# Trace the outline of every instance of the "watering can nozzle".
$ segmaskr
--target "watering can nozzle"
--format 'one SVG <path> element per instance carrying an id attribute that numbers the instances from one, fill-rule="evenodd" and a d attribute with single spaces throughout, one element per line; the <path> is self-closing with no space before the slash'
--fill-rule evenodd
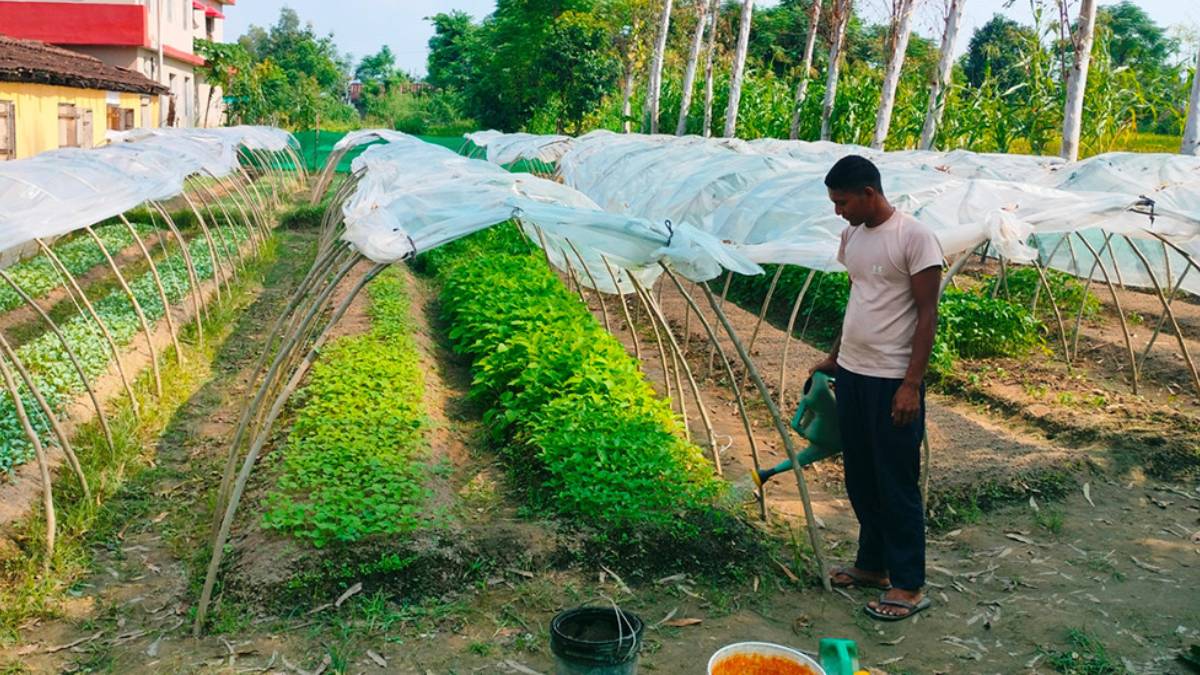
<path id="1" fill-rule="evenodd" d="M 819 371 L 813 373 L 805 383 L 804 392 L 790 425 L 799 435 L 809 441 L 809 446 L 796 455 L 796 462 L 801 466 L 806 466 L 822 459 L 841 453 L 842 447 L 834 392 L 832 386 L 835 379 Z M 788 459 L 769 469 L 760 469 L 752 474 L 752 479 L 759 488 L 774 475 L 793 469 L 792 461 Z"/>

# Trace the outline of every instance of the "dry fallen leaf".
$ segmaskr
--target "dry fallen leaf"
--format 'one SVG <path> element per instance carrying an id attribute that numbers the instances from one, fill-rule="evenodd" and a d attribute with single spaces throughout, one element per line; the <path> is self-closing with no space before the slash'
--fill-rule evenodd
<path id="1" fill-rule="evenodd" d="M 1090 494 L 1090 482 L 1085 482 L 1082 487 L 1083 494 L 1090 505 L 1094 508 L 1095 504 Z"/>
<path id="2" fill-rule="evenodd" d="M 386 668 L 388 664 L 386 660 L 380 655 L 372 650 L 367 650 L 366 655 L 377 665 L 382 668 Z"/>
<path id="3" fill-rule="evenodd" d="M 1010 532 L 1004 533 L 1007 538 L 1023 543 L 1031 545 L 1036 545 L 1035 541 L 1029 538 L 1019 534 Z"/>
<path id="4" fill-rule="evenodd" d="M 703 620 L 698 618 L 680 618 L 678 619 L 673 619 L 665 622 L 664 625 L 672 627 L 684 627 L 702 624 Z"/>

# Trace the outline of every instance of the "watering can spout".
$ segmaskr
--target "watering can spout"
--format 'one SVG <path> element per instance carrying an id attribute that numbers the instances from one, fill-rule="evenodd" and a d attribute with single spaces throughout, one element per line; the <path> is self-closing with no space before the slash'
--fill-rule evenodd
<path id="1" fill-rule="evenodd" d="M 796 463 L 805 466 L 840 453 L 842 448 L 835 397 L 832 385 L 835 379 L 821 372 L 814 372 L 805 384 L 803 394 L 791 422 L 791 427 L 802 437 L 809 441 L 808 447 L 796 454 Z M 789 459 L 772 468 L 758 470 L 751 475 L 756 485 L 760 487 L 773 476 L 792 469 L 794 463 Z"/>

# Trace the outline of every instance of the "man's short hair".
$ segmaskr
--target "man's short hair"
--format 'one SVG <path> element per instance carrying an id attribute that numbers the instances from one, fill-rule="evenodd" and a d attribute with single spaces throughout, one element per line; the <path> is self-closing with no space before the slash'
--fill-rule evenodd
<path id="1" fill-rule="evenodd" d="M 837 161 L 827 174 L 824 180 L 826 187 L 832 190 L 862 193 L 867 186 L 873 188 L 876 192 L 883 193 L 880 171 L 870 160 L 858 155 L 848 155 Z"/>

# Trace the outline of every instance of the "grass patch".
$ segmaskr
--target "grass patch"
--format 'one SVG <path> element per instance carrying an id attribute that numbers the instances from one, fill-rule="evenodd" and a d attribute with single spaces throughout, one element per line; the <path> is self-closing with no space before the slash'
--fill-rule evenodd
<path id="1" fill-rule="evenodd" d="M 1039 500 L 1053 500 L 1062 498 L 1071 491 L 1075 483 L 1069 471 L 1065 469 L 1043 469 L 1013 476 L 1006 479 L 990 479 L 944 488 L 935 488 L 930 490 L 926 521 L 933 530 L 945 530 L 959 525 L 977 522 L 986 514 L 1004 506 L 1027 501 L 1031 493 L 1038 495 Z M 1053 521 L 1047 520 L 1047 526 L 1053 526 Z M 1062 524 L 1060 517 L 1057 527 L 1061 529 Z"/>
<path id="2" fill-rule="evenodd" d="M 279 220 L 279 227 L 286 229 L 312 229 L 320 226 L 326 210 L 326 205 L 322 203 L 314 205 L 306 204 L 296 205 L 282 213 Z"/>
<path id="3" fill-rule="evenodd" d="M 1067 675 L 1124 675 L 1127 671 L 1115 658 L 1109 655 L 1105 646 L 1098 638 L 1083 629 L 1073 628 L 1067 631 L 1068 649 L 1064 651 L 1042 650 L 1047 656 L 1047 664 L 1057 672 Z"/>

